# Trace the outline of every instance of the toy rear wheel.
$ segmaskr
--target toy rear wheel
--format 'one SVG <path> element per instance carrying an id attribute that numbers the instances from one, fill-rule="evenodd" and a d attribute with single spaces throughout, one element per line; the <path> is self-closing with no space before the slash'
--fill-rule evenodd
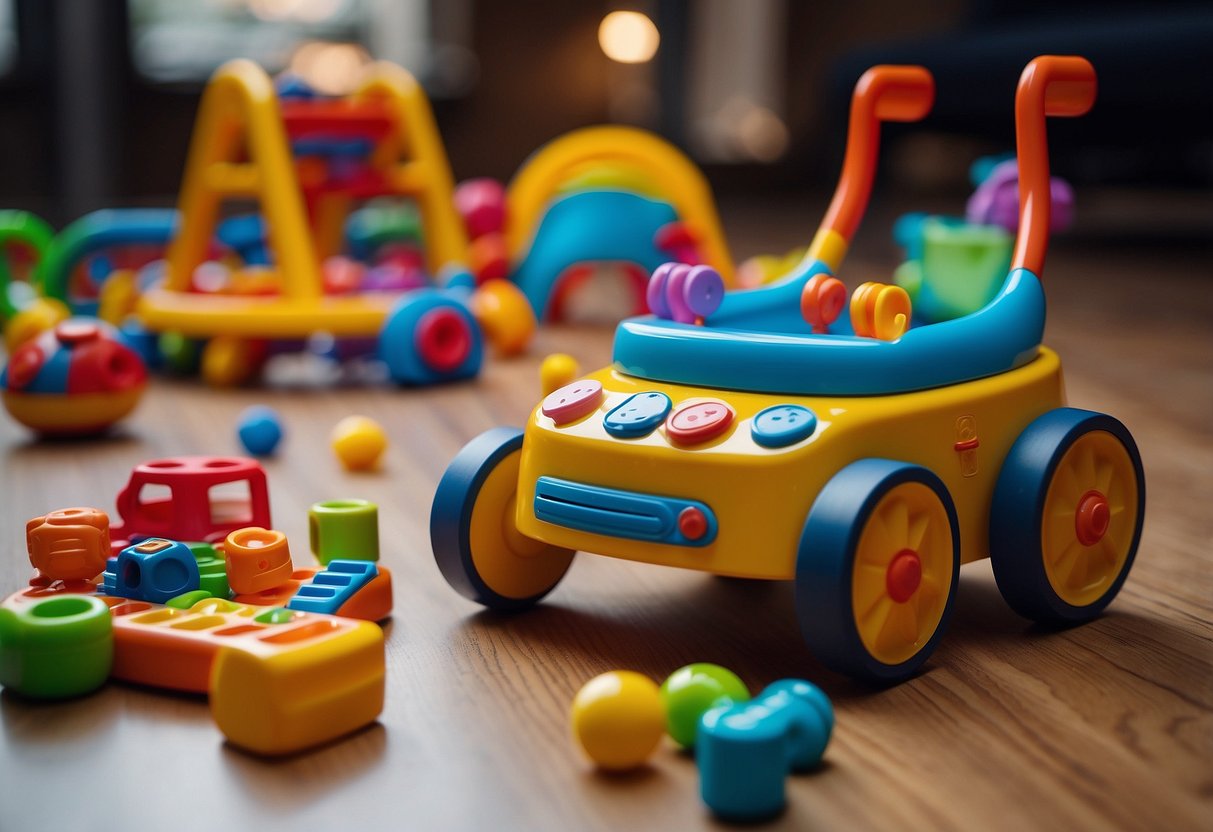
<path id="1" fill-rule="evenodd" d="M 559 583 L 571 563 L 574 552 L 525 537 L 514 526 L 515 505 L 523 432 L 512 428 L 497 428 L 480 435 L 461 450 L 443 475 L 435 495 L 431 515 L 431 540 L 437 565 L 449 584 L 464 597 L 495 610 L 519 610 L 531 607 Z"/>
<path id="2" fill-rule="evenodd" d="M 803 635 L 816 656 L 830 668 L 854 677 L 886 685 L 911 677 L 933 652 L 950 616 L 959 575 L 959 534 L 955 509 L 946 488 L 933 473 L 916 465 L 870 458 L 850 464 L 831 479 L 812 506 L 801 539 L 795 579 L 797 612 Z"/>
<path id="3" fill-rule="evenodd" d="M 1024 430 L 1008 453 L 995 488 L 991 518 L 991 560 L 997 584 L 1008 604 L 1019 614 L 1052 627 L 1086 622 L 1100 613 L 1120 591 L 1135 558 L 1144 519 L 1145 485 L 1140 455 L 1129 431 L 1117 420 L 1104 414 L 1062 407 L 1041 416 Z"/>

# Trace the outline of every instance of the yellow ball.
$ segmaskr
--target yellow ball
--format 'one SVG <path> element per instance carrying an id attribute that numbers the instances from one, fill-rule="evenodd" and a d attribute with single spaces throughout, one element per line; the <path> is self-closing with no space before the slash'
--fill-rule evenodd
<path id="1" fill-rule="evenodd" d="M 643 765 L 656 749 L 665 731 L 665 715 L 658 686 L 648 678 L 633 671 L 612 671 L 593 678 L 582 687 L 574 698 L 570 712 L 574 738 L 588 757 L 601 768 L 609 770 L 626 770 Z"/>
<path id="2" fill-rule="evenodd" d="M 546 356 L 541 365 L 540 372 L 541 390 L 544 397 L 558 389 L 576 380 L 580 374 L 580 368 L 578 362 L 570 355 L 557 353 Z"/>
<path id="3" fill-rule="evenodd" d="M 331 440 L 333 450 L 343 465 L 349 470 L 365 470 L 374 467 L 388 444 L 387 436 L 381 425 L 368 417 L 354 415 L 347 417 L 339 422 L 332 431 Z"/>

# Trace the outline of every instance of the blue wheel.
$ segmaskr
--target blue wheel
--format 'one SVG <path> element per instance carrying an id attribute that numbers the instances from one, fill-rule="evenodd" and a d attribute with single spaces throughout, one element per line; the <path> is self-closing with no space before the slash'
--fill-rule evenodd
<path id="1" fill-rule="evenodd" d="M 525 537 L 517 530 L 514 520 L 523 431 L 511 428 L 498 428 L 483 433 L 465 446 L 452 462 L 440 481 L 433 503 L 430 522 L 431 540 L 437 565 L 448 583 L 462 596 L 495 610 L 520 610 L 532 606 L 560 582 L 571 563 L 574 552 Z"/>
<path id="2" fill-rule="evenodd" d="M 386 365 L 391 379 L 399 384 L 422 385 L 475 377 L 479 372 L 483 358 L 483 339 L 479 326 L 466 305 L 443 292 L 431 289 L 420 289 L 406 295 L 389 314 L 379 336 L 379 355 Z"/>
<path id="3" fill-rule="evenodd" d="M 830 480 L 813 503 L 801 537 L 795 579 L 796 609 L 804 637 L 815 655 L 830 669 L 870 682 L 889 685 L 911 677 L 933 652 L 951 614 L 959 573 L 959 530 L 953 502 L 940 479 L 923 467 L 882 459 L 865 459 L 848 465 Z"/>
<path id="4" fill-rule="evenodd" d="M 1098 615 L 1119 592 L 1132 565 L 1141 536 L 1145 506 L 1145 480 L 1140 455 L 1131 435 L 1121 422 L 1104 414 L 1062 407 L 1038 418 L 1024 430 L 1009 452 L 998 478 L 993 498 L 990 532 L 991 561 L 998 586 L 1009 605 L 1022 616 L 1050 626 L 1065 626 L 1084 622 Z"/>

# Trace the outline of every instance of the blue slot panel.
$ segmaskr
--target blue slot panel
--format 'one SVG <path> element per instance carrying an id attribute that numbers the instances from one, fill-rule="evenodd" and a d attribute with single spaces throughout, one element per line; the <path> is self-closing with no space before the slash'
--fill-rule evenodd
<path id="1" fill-rule="evenodd" d="M 546 476 L 538 479 L 535 492 L 534 508 L 536 519 L 567 528 L 608 536 L 684 546 L 702 547 L 712 543 L 716 536 L 718 527 L 714 513 L 706 504 L 692 500 L 631 492 L 579 483 Z M 687 513 L 696 515 L 694 524 L 685 522 Z"/>
<path id="2" fill-rule="evenodd" d="M 302 585 L 285 607 L 289 609 L 316 613 L 335 614 L 340 607 L 377 576 L 378 570 L 375 562 L 352 560 L 332 560 L 323 571 L 315 574 L 310 582 Z"/>

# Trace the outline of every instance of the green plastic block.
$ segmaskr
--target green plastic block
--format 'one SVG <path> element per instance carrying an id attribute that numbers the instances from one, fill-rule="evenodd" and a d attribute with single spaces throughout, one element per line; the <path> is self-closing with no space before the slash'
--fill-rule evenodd
<path id="1" fill-rule="evenodd" d="M 186 544 L 193 553 L 198 565 L 200 577 L 199 587 L 215 597 L 227 599 L 231 597 L 230 589 L 226 573 L 226 562 L 223 556 L 209 543 L 194 542 Z"/>
<path id="2" fill-rule="evenodd" d="M 108 606 L 96 596 L 76 595 L 61 595 L 38 600 L 25 606 L 0 608 L 0 685 L 27 697 L 39 699 L 61 699 L 85 694 L 101 686 L 109 676 L 113 660 L 114 647 L 112 618 Z"/>
<path id="3" fill-rule="evenodd" d="M 333 559 L 372 561 L 379 560 L 379 543 L 377 505 L 369 501 L 358 499 L 345 499 L 314 503 L 309 510 L 309 542 L 312 553 L 321 564 L 327 566 Z"/>

